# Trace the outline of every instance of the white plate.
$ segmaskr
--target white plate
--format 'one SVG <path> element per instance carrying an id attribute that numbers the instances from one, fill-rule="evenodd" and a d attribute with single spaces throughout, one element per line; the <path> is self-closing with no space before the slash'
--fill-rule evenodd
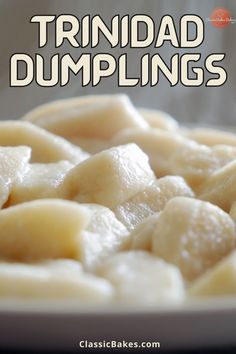
<path id="1" fill-rule="evenodd" d="M 236 319 L 236 298 L 220 298 L 187 303 L 177 306 L 163 305 L 162 308 L 155 309 L 151 308 L 146 309 L 126 307 L 79 307 L 76 303 L 31 301 L 0 301 L 0 348 L 13 349 L 79 351 L 80 347 L 78 343 L 82 340 L 95 341 L 109 341 L 114 340 L 118 341 L 147 342 L 160 342 L 161 349 L 169 349 L 204 348 L 236 345 L 235 327 Z"/>

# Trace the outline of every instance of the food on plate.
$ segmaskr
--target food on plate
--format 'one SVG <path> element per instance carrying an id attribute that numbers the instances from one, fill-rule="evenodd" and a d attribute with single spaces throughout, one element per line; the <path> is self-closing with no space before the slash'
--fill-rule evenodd
<path id="1" fill-rule="evenodd" d="M 145 219 L 131 234 L 131 249 L 143 249 L 153 253 L 167 261 L 176 265 L 181 271 L 184 277 L 188 281 L 192 281 L 211 267 L 234 249 L 236 244 L 235 227 L 233 221 L 228 215 L 218 208 L 208 203 L 193 199 L 182 197 L 176 197 L 169 201 L 163 211 L 150 217 Z"/>
<path id="2" fill-rule="evenodd" d="M 144 251 L 132 251 L 128 252 L 118 253 L 103 263 L 98 269 L 98 274 L 106 279 L 108 279 L 114 287 L 116 296 L 116 300 L 129 303 L 136 303 L 157 304 L 163 301 L 179 302 L 183 300 L 185 295 L 184 282 L 178 268 Z"/>
<path id="3" fill-rule="evenodd" d="M 6 203 L 9 197 L 11 190 L 15 184 L 19 184 L 22 180 L 26 174 L 28 170 L 28 162 L 30 158 L 31 154 L 31 150 L 29 147 L 20 146 L 16 147 L 0 147 L 0 209 Z"/>
<path id="4" fill-rule="evenodd" d="M 160 129 L 149 129 L 145 130 L 137 129 L 127 129 L 120 132 L 114 136 L 111 143 L 114 145 L 119 145 L 131 143 L 135 143 L 148 155 L 151 167 L 158 177 L 167 175 L 172 174 L 171 170 L 171 166 L 169 160 L 174 152 L 181 146 L 185 144 L 189 140 L 178 134 L 174 132 L 165 131 Z"/>
<path id="5" fill-rule="evenodd" d="M 84 207 L 74 202 L 54 199 L 43 199 L 24 203 L 1 210 L 0 215 L 0 258 L 16 261 L 34 261 L 46 259 L 63 258 L 78 258 L 78 239 L 82 231 L 89 222 L 89 216 Z"/>
<path id="6" fill-rule="evenodd" d="M 203 200 L 206 200 L 214 204 L 219 206 L 219 207 L 229 213 L 231 207 L 233 203 L 236 199 L 236 191 L 235 187 L 236 177 L 236 160 L 229 163 L 223 167 L 219 169 L 206 180 L 200 187 L 198 193 L 198 197 Z"/>
<path id="7" fill-rule="evenodd" d="M 172 174 L 176 174 L 182 176 L 194 190 L 197 190 L 200 185 L 210 176 L 217 170 L 229 161 L 235 160 L 236 155 L 232 156 L 234 157 L 229 156 L 227 160 L 224 155 L 219 152 L 214 150 L 207 146 L 201 145 L 191 141 L 188 141 L 187 143 L 181 146 L 175 151 L 173 153 L 169 160 L 169 163 L 171 167 Z"/>
<path id="8" fill-rule="evenodd" d="M 192 284 L 188 291 L 190 296 L 197 297 L 213 296 L 226 295 L 236 295 L 236 250 L 234 252 L 217 264 Z"/>
<path id="9" fill-rule="evenodd" d="M 163 302 L 178 304 L 194 297 L 236 295 L 236 134 L 206 128 L 192 129 L 179 125 L 175 119 L 161 111 L 135 108 L 125 95 L 108 95 L 67 99 L 43 105 L 26 114 L 22 120 L 0 122 L 0 298 L 65 299 L 73 299 L 79 303 L 132 304 L 162 306 Z"/>
<path id="10" fill-rule="evenodd" d="M 27 201 L 46 198 L 55 198 L 70 199 L 70 189 L 63 183 L 65 178 L 67 174 L 75 165 L 68 161 L 62 161 L 57 162 L 53 163 L 44 163 L 46 164 L 39 163 L 27 164 L 27 172 L 22 176 L 21 183 L 15 183 L 12 188 L 7 204 L 9 206 L 22 203 Z"/>
<path id="11" fill-rule="evenodd" d="M 176 196 L 186 196 L 193 197 L 194 193 L 182 177 L 178 176 L 167 176 L 156 180 L 142 191 L 136 194 L 125 202 L 117 206 L 115 210 L 115 213 L 118 219 L 130 230 L 135 229 L 137 225 L 151 215 L 156 213 L 162 210 L 167 202 L 167 201 Z"/>
<path id="12" fill-rule="evenodd" d="M 143 108 L 145 109 L 139 109 L 139 112 L 149 125 L 153 128 L 157 128 L 169 131 L 174 131 L 178 130 L 179 126 L 177 121 L 172 117 L 166 113 L 162 111 L 158 110 L 147 109 Z"/>
<path id="13" fill-rule="evenodd" d="M 68 139 L 75 137 L 93 138 L 102 139 L 109 139 L 118 132 L 126 128 L 148 128 L 148 125 L 132 104 L 128 97 L 124 95 L 100 95 L 78 98 L 74 98 L 58 101 L 43 105 L 33 110 L 24 116 L 23 119 L 31 122 L 49 131 L 62 136 Z"/>
<path id="14" fill-rule="evenodd" d="M 236 224 L 236 202 L 233 202 L 230 210 L 229 214 Z"/>
<path id="15" fill-rule="evenodd" d="M 175 197 L 169 201 L 163 211 L 155 219 L 151 219 L 153 223 L 151 241 L 152 243 L 151 248 L 153 253 L 167 261 L 177 265 L 186 279 L 190 281 L 195 279 L 231 252 L 236 247 L 235 225 L 230 216 L 218 207 L 206 202 L 186 197 Z"/>
<path id="16" fill-rule="evenodd" d="M 124 250 L 128 248 L 130 239 L 130 234 L 124 225 L 119 221 L 111 210 L 103 206 L 95 204 L 83 204 L 89 215 L 89 222 L 79 239 L 79 253 L 78 257 L 86 269 L 93 270 L 104 260 L 115 253 Z"/>
<path id="17" fill-rule="evenodd" d="M 31 147 L 32 151 L 31 160 L 33 162 L 44 163 L 55 162 L 63 160 L 67 160 L 74 163 L 80 162 L 84 160 L 89 157 L 88 153 L 83 151 L 66 140 L 60 137 L 46 131 L 28 122 L 18 121 L 0 121 L 0 146 L 14 146 L 25 145 Z"/>
<path id="18" fill-rule="evenodd" d="M 153 170 L 158 177 L 169 175 L 178 175 L 184 177 L 187 182 L 192 188 L 196 189 L 214 172 L 229 162 L 235 160 L 236 156 L 236 149 L 232 147 L 218 146 L 220 147 L 210 147 L 196 143 L 195 141 L 188 139 L 180 134 L 170 131 L 166 131 L 158 129 L 149 129 L 144 131 L 139 129 L 127 129 L 119 133 L 113 138 L 112 143 L 116 145 L 132 143 L 136 143 L 149 157 L 151 166 Z"/>
<path id="19" fill-rule="evenodd" d="M 67 298 L 77 300 L 80 304 L 81 302 L 106 303 L 112 300 L 114 291 L 110 283 L 104 279 L 103 279 L 91 274 L 87 274 L 83 271 L 82 267 L 78 262 L 69 260 L 53 260 L 40 263 L 31 263 L 27 264 L 11 262 L 13 263 L 0 262 L 0 298 L 13 298 L 58 299 L 63 299 Z"/>
<path id="20" fill-rule="evenodd" d="M 185 133 L 186 136 L 193 140 L 197 141 L 198 143 L 211 146 L 220 145 L 236 146 L 236 135 L 232 133 L 219 130 L 210 128 L 194 128 L 196 129 L 187 130 Z"/>
<path id="21" fill-rule="evenodd" d="M 146 188 L 155 180 L 155 176 L 149 165 L 147 156 L 134 144 L 130 144 L 122 146 L 115 147 L 94 155 L 82 163 L 79 164 L 70 171 L 64 181 L 70 187 L 75 200 L 81 203 L 97 203 L 108 207 L 112 209 Z"/>
<path id="22" fill-rule="evenodd" d="M 219 161 L 219 165 L 222 167 L 229 163 L 230 162 L 234 161 L 236 158 L 236 146 L 220 145 L 216 145 L 212 147 L 212 152 L 213 150 L 214 155 L 218 160 Z"/>

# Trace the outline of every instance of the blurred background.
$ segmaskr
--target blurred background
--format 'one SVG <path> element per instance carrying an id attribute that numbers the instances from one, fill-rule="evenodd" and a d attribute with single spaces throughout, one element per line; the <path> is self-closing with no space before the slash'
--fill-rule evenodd
<path id="1" fill-rule="evenodd" d="M 113 77 L 104 79 L 96 88 L 89 86 L 82 88 L 79 76 L 71 75 L 70 83 L 65 87 L 42 88 L 33 83 L 29 87 L 9 88 L 9 58 L 14 53 L 27 53 L 33 55 L 38 53 L 49 59 L 55 53 L 63 54 L 69 51 L 76 60 L 83 52 L 111 52 L 116 58 L 128 51 L 130 65 L 128 68 L 130 75 L 138 74 L 140 58 L 146 51 L 152 54 L 159 53 L 168 63 L 171 56 L 178 51 L 167 44 L 161 48 L 155 49 L 151 47 L 140 50 L 125 48 L 110 48 L 106 41 L 101 41 L 100 45 L 94 49 L 87 48 L 83 49 L 73 48 L 66 43 L 56 50 L 54 46 L 54 26 L 50 26 L 50 35 L 52 39 L 46 47 L 39 49 L 37 41 L 38 32 L 38 25 L 29 23 L 30 18 L 37 14 L 73 14 L 80 19 L 87 14 L 95 15 L 99 14 L 109 25 L 111 17 L 117 14 L 123 15 L 144 14 L 150 15 L 158 25 L 162 16 L 169 14 L 177 21 L 184 14 L 197 14 L 205 20 L 215 7 L 226 7 L 231 13 L 232 17 L 236 19 L 236 0 L 217 1 L 213 0 L 202 1 L 192 0 L 58 0 L 42 0 L 38 1 L 26 0 L 0 0 L 0 42 L 1 46 L 0 55 L 0 119 L 7 119 L 18 118 L 29 110 L 38 105 L 52 100 L 75 96 L 80 96 L 90 94 L 127 93 L 134 104 L 140 107 L 158 108 L 168 112 L 181 122 L 234 125 L 236 124 L 236 71 L 235 67 L 236 57 L 236 48 L 235 44 L 236 32 L 236 22 L 223 29 L 213 27 L 210 22 L 205 22 L 205 42 L 194 51 L 201 52 L 203 59 L 212 53 L 226 53 L 223 65 L 228 73 L 228 80 L 223 86 L 214 88 L 204 87 L 185 87 L 180 84 L 171 88 L 166 78 L 161 78 L 160 83 L 155 87 L 148 87 L 121 88 L 117 87 L 117 82 Z"/>

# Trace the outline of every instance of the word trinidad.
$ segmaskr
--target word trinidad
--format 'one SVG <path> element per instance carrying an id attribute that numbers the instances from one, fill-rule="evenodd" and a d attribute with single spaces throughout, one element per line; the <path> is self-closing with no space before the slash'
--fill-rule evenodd
<path id="1" fill-rule="evenodd" d="M 40 86 L 51 87 L 59 84 L 64 87 L 70 80 L 71 73 L 80 74 L 82 86 L 92 85 L 97 86 L 103 79 L 117 74 L 117 86 L 147 86 L 145 85 L 156 86 L 159 82 L 160 72 L 168 80 L 171 86 L 176 86 L 179 82 L 186 86 L 201 86 L 204 82 L 206 86 L 221 86 L 227 81 L 227 74 L 223 67 L 215 64 L 225 59 L 225 54 L 221 53 L 210 54 L 204 60 L 204 68 L 197 64 L 201 58 L 201 53 L 174 54 L 170 59 L 170 63 L 166 64 L 160 54 L 151 55 L 145 52 L 140 61 L 139 77 L 130 77 L 128 72 L 129 62 L 128 54 L 124 53 L 116 59 L 111 53 L 88 54 L 83 52 L 75 61 L 68 52 L 63 55 L 55 54 L 49 59 L 49 77 L 45 77 L 47 64 L 42 55 L 36 53 L 34 58 L 26 54 L 15 54 L 10 57 L 10 86 L 27 86 L 34 81 Z M 118 14 L 112 18 L 109 28 L 100 16 L 91 17 L 87 15 L 80 20 L 72 15 L 48 16 L 38 15 L 31 18 L 30 22 L 38 24 L 39 33 L 38 40 L 39 49 L 48 45 L 48 30 L 50 26 L 55 26 L 55 47 L 59 48 L 66 40 L 73 48 L 98 47 L 101 38 L 106 39 L 112 48 L 117 46 L 135 48 L 147 48 L 151 46 L 155 48 L 161 48 L 167 41 L 175 48 L 193 49 L 198 47 L 204 42 L 204 24 L 202 19 L 195 15 L 183 15 L 179 22 L 179 34 L 178 36 L 173 18 L 167 15 L 162 17 L 157 31 L 152 18 L 146 15 L 136 15 L 131 18 L 127 15 L 121 18 Z M 141 27 L 145 28 L 145 34 L 141 39 L 140 31 Z M 206 70 L 208 74 L 208 79 L 203 78 Z"/>

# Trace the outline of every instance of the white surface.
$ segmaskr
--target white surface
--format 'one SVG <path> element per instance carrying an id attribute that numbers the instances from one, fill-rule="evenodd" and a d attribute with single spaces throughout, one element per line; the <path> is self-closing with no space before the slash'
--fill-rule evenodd
<path id="1" fill-rule="evenodd" d="M 47 302 L 1 301 L 0 306 L 0 348 L 13 349 L 52 350 L 68 350 L 78 352 L 80 339 L 93 341 L 101 340 L 152 341 L 159 341 L 162 349 L 206 348 L 211 347 L 236 345 L 235 327 L 236 317 L 236 299 L 224 299 L 212 299 L 183 304 L 177 307 L 163 306 L 158 309 L 151 308 L 147 309 L 118 307 L 114 308 L 93 308 L 89 306 L 80 308 L 74 303 L 67 304 L 63 303 Z"/>

